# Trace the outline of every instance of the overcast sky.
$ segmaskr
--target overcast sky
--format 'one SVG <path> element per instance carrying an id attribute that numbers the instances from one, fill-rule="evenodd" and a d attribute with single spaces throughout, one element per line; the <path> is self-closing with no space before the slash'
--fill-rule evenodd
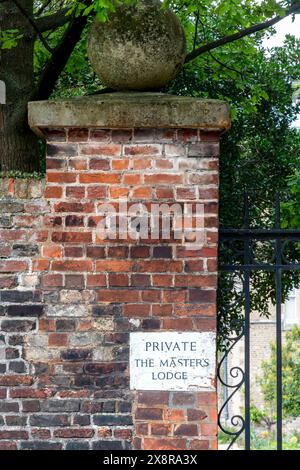
<path id="1" fill-rule="evenodd" d="M 264 47 L 276 47 L 282 45 L 286 34 L 291 34 L 300 39 L 300 15 L 296 15 L 294 22 L 293 22 L 291 17 L 288 17 L 278 23 L 275 27 L 276 31 L 276 35 L 273 36 L 268 39 L 264 40 Z"/>
<path id="2" fill-rule="evenodd" d="M 287 17 L 275 26 L 276 30 L 276 35 L 264 40 L 264 47 L 268 48 L 275 47 L 279 47 L 283 44 L 286 34 L 291 34 L 300 39 L 300 15 L 296 15 L 294 22 L 293 22 L 291 17 Z M 295 126 L 300 127 L 300 115 L 298 119 L 294 124 Z"/>

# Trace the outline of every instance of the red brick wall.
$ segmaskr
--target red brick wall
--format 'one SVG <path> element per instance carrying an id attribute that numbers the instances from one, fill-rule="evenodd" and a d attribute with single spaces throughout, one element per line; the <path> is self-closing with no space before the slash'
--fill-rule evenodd
<path id="1" fill-rule="evenodd" d="M 23 448 L 60 448 L 124 449 L 130 447 L 146 449 L 214 449 L 216 445 L 216 392 L 133 392 L 129 391 L 128 344 L 130 331 L 215 331 L 216 311 L 219 137 L 216 133 L 193 130 L 153 130 L 149 129 L 119 130 L 56 129 L 47 131 L 47 180 L 43 198 L 36 192 L 36 199 L 27 201 L 33 194 L 23 194 L 23 200 L 14 198 L 12 181 L 9 193 L 2 201 L 3 216 L 10 218 L 2 230 L 2 256 L 8 261 L 1 260 L 1 297 L 3 304 L 1 325 L 5 335 L 5 370 L 0 382 L 0 389 L 5 405 L 0 411 L 3 415 L 4 427 L 0 434 L 0 446 Z M 107 201 L 117 203 L 119 196 L 128 198 L 130 202 L 204 203 L 207 241 L 204 247 L 196 251 L 187 249 L 177 240 L 144 240 L 139 242 L 129 239 L 103 240 L 96 231 L 99 218 L 98 205 Z M 9 349 L 16 349 L 25 367 L 8 365 L 15 353 Z"/>

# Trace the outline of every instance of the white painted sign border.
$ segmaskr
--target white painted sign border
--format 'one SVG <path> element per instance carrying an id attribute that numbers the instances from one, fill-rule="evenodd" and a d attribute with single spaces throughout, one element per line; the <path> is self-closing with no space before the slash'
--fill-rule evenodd
<path id="1" fill-rule="evenodd" d="M 202 391 L 215 390 L 216 362 L 216 334 L 213 332 L 134 332 L 130 334 L 130 389 L 135 390 L 191 391 Z"/>

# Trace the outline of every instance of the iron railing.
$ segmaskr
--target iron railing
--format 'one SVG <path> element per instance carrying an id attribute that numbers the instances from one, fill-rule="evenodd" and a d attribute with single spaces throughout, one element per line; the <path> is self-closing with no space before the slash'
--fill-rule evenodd
<path id="1" fill-rule="evenodd" d="M 232 439 L 227 449 L 231 448 L 237 439 L 244 434 L 244 449 L 251 450 L 251 430 L 250 407 L 251 403 L 250 370 L 251 344 L 250 339 L 251 293 L 255 287 L 251 282 L 251 274 L 258 271 L 274 273 L 276 332 L 276 386 L 276 421 L 277 449 L 282 450 L 282 310 L 282 276 L 285 271 L 294 272 L 300 272 L 300 248 L 299 252 L 299 261 L 293 257 L 292 261 L 285 252 L 291 242 L 297 246 L 300 241 L 300 229 L 294 230 L 281 228 L 281 207 L 279 194 L 277 195 L 272 214 L 274 225 L 263 228 L 251 227 L 249 212 L 249 194 L 244 194 L 243 227 L 239 229 L 234 228 L 220 229 L 220 257 L 221 263 L 219 267 L 220 273 L 238 273 L 241 279 L 243 299 L 243 324 L 240 332 L 236 336 L 225 338 L 227 342 L 227 348 L 218 364 L 218 380 L 227 391 L 224 401 L 220 407 L 218 421 L 220 429 Z M 223 370 L 228 357 L 240 340 L 244 342 L 244 368 L 236 365 L 230 368 L 224 378 Z M 232 398 L 239 391 L 244 393 L 244 413 L 235 415 L 228 419 L 232 427 L 228 427 L 228 420 L 224 420 L 224 415 Z M 267 241 L 271 243 L 270 256 L 265 261 L 255 259 L 255 249 Z M 235 378 L 236 384 L 230 383 Z M 234 245 L 238 246 L 237 251 Z"/>

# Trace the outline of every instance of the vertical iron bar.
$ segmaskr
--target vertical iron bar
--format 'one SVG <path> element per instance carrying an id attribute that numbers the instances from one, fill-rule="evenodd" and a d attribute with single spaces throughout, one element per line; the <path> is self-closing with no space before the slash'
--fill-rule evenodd
<path id="1" fill-rule="evenodd" d="M 250 419 L 250 272 L 247 268 L 244 272 L 244 286 L 245 308 L 245 355 L 244 359 L 245 363 L 245 450 L 250 450 L 251 446 L 250 427 L 251 426 Z M 249 228 L 249 198 L 247 193 L 244 193 L 244 222 L 245 228 Z M 244 241 L 244 265 L 250 265 L 250 242 L 248 238 Z"/>
<path id="2" fill-rule="evenodd" d="M 228 400 L 229 392 L 228 394 L 228 389 L 225 385 L 224 390 L 224 403 L 226 403 L 224 416 L 226 421 L 229 419 L 229 407 Z M 224 362 L 224 382 L 227 383 L 228 383 L 228 358 L 226 355 Z"/>
<path id="3" fill-rule="evenodd" d="M 276 397 L 277 419 L 277 450 L 282 450 L 282 323 L 281 314 L 282 292 L 282 269 L 278 267 L 282 261 L 282 248 L 280 239 L 276 239 L 275 250 L 276 248 L 276 276 L 275 280 L 276 294 L 276 374 L 277 378 L 276 385 Z M 276 194 L 275 211 L 275 228 L 280 228 L 281 223 L 280 216 L 280 204 L 279 193 Z"/>

